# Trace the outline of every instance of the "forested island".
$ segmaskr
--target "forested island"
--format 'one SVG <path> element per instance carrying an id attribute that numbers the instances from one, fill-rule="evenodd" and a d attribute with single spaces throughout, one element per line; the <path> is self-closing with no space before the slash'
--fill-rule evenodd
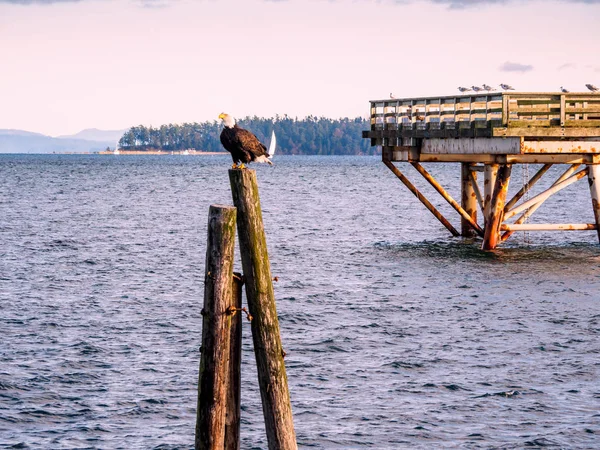
<path id="1" fill-rule="evenodd" d="M 303 119 L 292 118 L 285 115 L 272 118 L 247 117 L 237 120 L 238 125 L 251 131 L 268 147 L 272 129 L 277 135 L 277 154 L 300 155 L 372 155 L 377 153 L 377 147 L 371 147 L 369 141 L 361 137 L 361 132 L 370 128 L 369 121 L 359 117 L 352 119 L 347 118 L 331 119 L 323 117 L 309 116 Z M 174 151 L 193 150 L 209 152 L 217 152 L 224 151 L 219 139 L 222 126 L 220 121 L 162 125 L 157 128 L 141 126 L 131 127 L 119 141 L 119 147 L 124 150 L 143 151 Z"/>

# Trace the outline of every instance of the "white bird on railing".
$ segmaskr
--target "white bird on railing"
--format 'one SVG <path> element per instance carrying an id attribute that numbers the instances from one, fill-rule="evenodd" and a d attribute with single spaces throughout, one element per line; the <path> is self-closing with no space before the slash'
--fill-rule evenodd
<path id="1" fill-rule="evenodd" d="M 591 92 L 595 93 L 599 91 L 600 89 L 597 87 L 591 84 L 586 84 L 586 86 Z"/>
<path id="2" fill-rule="evenodd" d="M 471 89 L 464 87 L 460 86 L 459 88 L 458 86 L 458 90 L 462 93 L 469 92 L 473 89 Z"/>
<path id="3" fill-rule="evenodd" d="M 471 89 L 475 92 L 479 92 L 483 90 L 481 87 L 475 86 L 471 86 Z"/>
<path id="4" fill-rule="evenodd" d="M 396 97 L 392 94 L 394 93 L 390 93 L 390 99 L 395 99 Z"/>
<path id="5" fill-rule="evenodd" d="M 569 93 L 570 91 L 565 88 L 562 85 L 560 88 L 562 93 Z"/>
<path id="6" fill-rule="evenodd" d="M 516 90 L 513 87 L 507 84 L 500 84 L 500 86 L 502 89 L 506 91 L 507 90 Z"/>
<path id="7" fill-rule="evenodd" d="M 485 90 L 489 92 L 489 91 L 493 90 L 493 87 L 490 86 L 484 83 L 482 86 L 483 88 L 483 90 Z"/>

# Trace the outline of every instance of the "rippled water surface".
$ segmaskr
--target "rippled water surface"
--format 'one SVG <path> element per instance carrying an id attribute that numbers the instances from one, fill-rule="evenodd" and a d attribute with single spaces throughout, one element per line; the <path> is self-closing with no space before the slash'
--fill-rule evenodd
<path id="1" fill-rule="evenodd" d="M 276 166 L 257 168 L 273 274 L 280 278 L 275 287 L 299 446 L 326 449 L 473 448 L 600 448 L 600 253 L 595 232 L 517 234 L 497 252 L 483 253 L 476 242 L 450 237 L 377 158 L 278 157 Z M 227 171 L 229 157 L 41 156 L 0 155 L 0 447 L 43 449 L 83 448 L 164 449 L 193 449 L 207 215 L 209 204 L 231 204 Z M 244 324 L 242 448 L 267 448 L 248 323 Z M 593 222 L 588 188 L 584 182 L 575 184 L 543 206 L 536 215 L 537 221 Z M 458 199 L 458 166 L 437 166 L 430 169 Z M 456 225 L 457 215 L 440 205 Z M 517 167 L 512 181 L 522 181 Z M 412 178 L 419 176 L 400 166 Z"/>

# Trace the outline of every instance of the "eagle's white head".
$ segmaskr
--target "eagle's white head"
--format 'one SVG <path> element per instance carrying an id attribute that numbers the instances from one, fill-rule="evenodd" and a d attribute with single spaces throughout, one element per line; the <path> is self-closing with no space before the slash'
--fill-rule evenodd
<path id="1" fill-rule="evenodd" d="M 229 128 L 233 128 L 235 124 L 235 119 L 231 116 L 230 115 L 225 113 L 222 113 L 217 117 L 222 120 L 225 126 Z"/>

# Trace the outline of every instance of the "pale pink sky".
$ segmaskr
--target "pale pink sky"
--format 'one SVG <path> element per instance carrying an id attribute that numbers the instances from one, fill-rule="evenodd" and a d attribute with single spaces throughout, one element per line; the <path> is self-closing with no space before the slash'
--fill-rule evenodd
<path id="1" fill-rule="evenodd" d="M 367 116 L 370 99 L 387 98 L 392 91 L 396 97 L 452 95 L 460 85 L 509 83 L 521 91 L 556 91 L 562 85 L 573 91 L 585 91 L 585 82 L 600 85 L 600 0 L 583 1 L 413 0 L 283 0 L 84 0 L 78 1 L 0 0 L 0 128 L 15 128 L 52 135 L 73 134 L 85 128 L 119 129 L 141 124 L 157 126 L 168 123 L 214 120 L 223 110 L 236 116 L 285 114 L 302 117 L 309 114 L 337 117 Z M 515 70 L 500 69 L 506 63 Z"/>

